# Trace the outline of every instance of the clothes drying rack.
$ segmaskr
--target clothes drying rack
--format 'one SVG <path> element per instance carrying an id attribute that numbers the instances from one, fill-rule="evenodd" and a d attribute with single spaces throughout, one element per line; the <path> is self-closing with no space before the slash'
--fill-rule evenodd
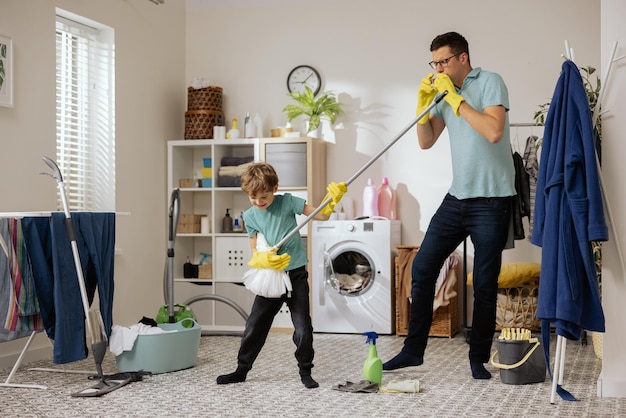
<path id="1" fill-rule="evenodd" d="M 8 376 L 3 383 L 0 383 L 0 387 L 24 388 L 37 389 L 47 389 L 47 386 L 36 384 L 24 384 L 12 383 L 13 379 L 24 359 L 25 354 L 29 349 L 37 333 L 42 332 L 42 330 L 33 330 L 27 340 L 12 368 Z M 0 218 L 14 218 L 21 219 L 25 217 L 51 217 L 52 211 L 38 211 L 36 212 L 0 212 Z M 29 368 L 30 371 L 39 371 L 94 375 L 94 371 L 80 370 L 67 370 L 63 364 L 61 369 L 49 368 Z M 130 216 L 130 212 L 115 212 L 115 216 Z M 82 303 L 88 307 L 88 302 L 86 299 L 86 295 L 81 292 Z M 24 336 L 23 339 L 28 337 Z"/>

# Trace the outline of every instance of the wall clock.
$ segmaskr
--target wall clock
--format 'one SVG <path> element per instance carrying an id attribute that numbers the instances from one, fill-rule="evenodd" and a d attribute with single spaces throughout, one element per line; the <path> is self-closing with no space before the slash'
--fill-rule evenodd
<path id="1" fill-rule="evenodd" d="M 309 65 L 300 65 L 292 69 L 287 78 L 287 88 L 290 93 L 295 92 L 303 93 L 305 91 L 305 87 L 308 86 L 313 91 L 314 95 L 318 94 L 321 88 L 321 77 L 318 71 Z"/>

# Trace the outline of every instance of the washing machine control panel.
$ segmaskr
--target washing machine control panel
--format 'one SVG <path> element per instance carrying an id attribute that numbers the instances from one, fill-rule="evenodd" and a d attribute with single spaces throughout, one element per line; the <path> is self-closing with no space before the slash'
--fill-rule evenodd
<path id="1" fill-rule="evenodd" d="M 362 231 L 365 232 L 373 232 L 374 230 L 374 223 L 372 222 L 362 222 Z M 350 233 L 359 231 L 356 225 L 352 223 L 347 223 L 345 226 L 345 230 Z"/>

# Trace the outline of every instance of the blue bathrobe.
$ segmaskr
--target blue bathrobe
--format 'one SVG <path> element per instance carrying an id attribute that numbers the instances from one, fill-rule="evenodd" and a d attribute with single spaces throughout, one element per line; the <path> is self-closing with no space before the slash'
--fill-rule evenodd
<path id="1" fill-rule="evenodd" d="M 542 247 L 542 264 L 538 302 L 537 317 L 554 325 L 557 334 L 575 340 L 580 338 L 583 330 L 603 332 L 605 328 L 605 319 L 602 309 L 591 241 L 608 241 L 608 231 L 605 220 L 598 170 L 596 161 L 591 113 L 579 69 L 572 61 L 567 60 L 563 65 L 546 119 L 537 186 L 534 225 L 531 242 Z"/>

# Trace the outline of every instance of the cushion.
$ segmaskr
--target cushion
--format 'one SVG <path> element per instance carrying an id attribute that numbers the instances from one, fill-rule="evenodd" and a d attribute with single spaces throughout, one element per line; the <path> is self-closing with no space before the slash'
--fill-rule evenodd
<path id="1" fill-rule="evenodd" d="M 517 262 L 513 263 L 506 263 L 502 264 L 500 274 L 498 280 L 498 288 L 507 288 L 519 286 L 527 283 L 539 278 L 541 267 L 541 263 L 529 262 Z M 473 285 L 473 273 L 469 273 L 467 279 L 467 285 Z"/>

